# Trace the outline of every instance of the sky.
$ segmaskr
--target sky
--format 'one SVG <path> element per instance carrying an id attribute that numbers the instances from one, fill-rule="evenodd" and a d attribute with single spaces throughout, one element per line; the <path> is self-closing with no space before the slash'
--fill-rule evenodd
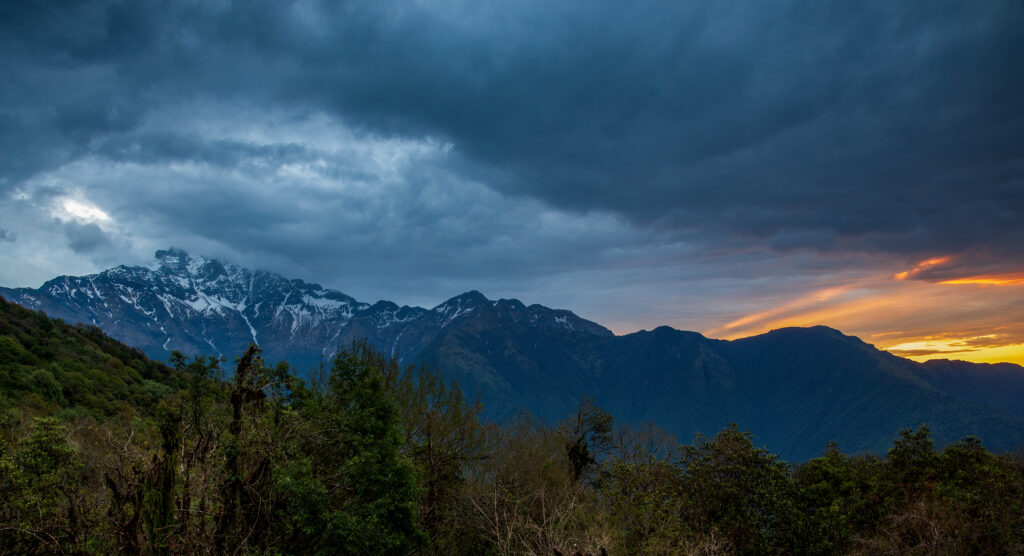
<path id="1" fill-rule="evenodd" d="M 1024 1 L 959 1 L 539 1 L 56 1 L 0 2 L 0 286 L 34 288 L 55 275 L 92 273 L 120 264 L 152 264 L 154 251 L 172 246 L 335 288 L 364 301 L 386 300 L 429 307 L 466 290 L 567 309 L 622 333 L 668 325 L 727 340 L 792 325 L 826 324 L 907 357 L 1024 362 Z"/>

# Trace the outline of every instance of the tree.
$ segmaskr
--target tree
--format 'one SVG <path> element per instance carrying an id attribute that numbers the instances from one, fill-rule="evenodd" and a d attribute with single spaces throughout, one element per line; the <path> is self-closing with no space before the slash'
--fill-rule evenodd
<path id="1" fill-rule="evenodd" d="M 821 457 L 810 460 L 796 469 L 794 476 L 798 491 L 797 500 L 802 516 L 800 527 L 800 552 L 811 554 L 831 554 L 847 551 L 857 533 L 864 533 L 870 525 L 878 521 L 882 507 L 878 483 L 880 460 L 875 456 L 863 456 L 849 457 L 842 454 L 837 444 L 830 442 Z"/>
<path id="2" fill-rule="evenodd" d="M 686 491 L 691 504 L 689 521 L 700 537 L 709 537 L 717 533 L 729 539 L 735 552 L 742 554 L 792 553 L 795 542 L 795 524 L 798 518 L 793 501 L 794 488 L 787 465 L 766 450 L 754 447 L 749 432 L 740 432 L 735 424 L 731 424 L 710 441 L 699 434 L 693 446 L 685 446 L 682 461 L 686 474 Z"/>
<path id="3" fill-rule="evenodd" d="M 390 364 L 389 359 L 376 352 L 365 342 L 359 342 L 338 354 L 332 364 L 324 406 L 308 408 L 315 414 L 308 417 L 323 425 L 308 450 L 313 457 L 309 461 L 294 460 L 276 481 L 287 500 L 286 510 L 293 535 L 309 545 L 302 550 L 323 553 L 378 554 L 403 554 L 423 544 L 426 540 L 417 523 L 417 504 L 420 491 L 413 465 L 398 453 L 401 442 L 396 404 L 384 388 L 385 374 Z"/>
<path id="4" fill-rule="evenodd" d="M 23 436 L 11 451 L 0 455 L 0 488 L 3 494 L 0 500 L 0 544 L 7 550 L 17 553 L 44 553 L 81 551 L 85 545 L 85 515 L 80 502 L 81 492 L 80 477 L 81 463 L 68 439 L 66 426 L 54 417 L 36 418 L 27 435 Z"/>
<path id="5" fill-rule="evenodd" d="M 638 429 L 623 427 L 616 430 L 613 452 L 601 468 L 600 493 L 611 522 L 617 525 L 618 552 L 625 554 L 674 554 L 683 552 L 682 540 L 686 529 L 683 519 L 685 505 L 683 471 L 676 463 L 679 456 L 679 446 L 674 437 L 650 424 Z"/>
<path id="6" fill-rule="evenodd" d="M 597 406 L 592 398 L 584 394 L 579 399 L 576 413 L 561 425 L 560 432 L 564 435 L 567 456 L 571 466 L 573 479 L 579 481 L 587 470 L 597 462 L 597 457 L 611 446 L 612 417 L 606 412 Z"/>
<path id="7" fill-rule="evenodd" d="M 464 399 L 461 390 L 455 382 L 446 384 L 438 371 L 425 366 L 417 368 L 410 366 L 391 384 L 389 390 L 395 397 L 399 411 L 403 438 L 401 453 L 409 457 L 419 471 L 422 487 L 419 505 L 419 517 L 422 525 L 432 542 L 431 549 L 440 553 L 473 553 L 472 542 L 465 537 L 469 536 L 466 515 L 472 510 L 461 495 L 466 479 L 467 469 L 480 463 L 487 454 L 483 428 L 477 419 L 482 407 L 479 403 L 471 404 Z"/>
<path id="8" fill-rule="evenodd" d="M 469 495 L 474 512 L 472 516 L 480 535 L 501 554 L 599 554 L 602 548 L 611 544 L 597 516 L 596 497 L 588 484 L 575 479 L 568 461 L 563 434 L 543 425 L 525 414 L 503 427 L 488 427 L 489 441 L 493 454 L 477 468 L 470 484 Z"/>
<path id="9" fill-rule="evenodd" d="M 897 494 L 902 495 L 902 500 L 908 500 L 928 489 L 937 478 L 939 458 L 927 426 L 922 424 L 917 430 L 905 429 L 900 431 L 900 437 L 896 439 L 886 458 L 887 476 L 897 490 Z"/>

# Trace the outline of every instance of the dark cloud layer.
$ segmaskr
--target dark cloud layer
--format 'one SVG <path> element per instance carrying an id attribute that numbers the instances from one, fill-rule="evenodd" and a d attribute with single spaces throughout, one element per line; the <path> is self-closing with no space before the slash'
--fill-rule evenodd
<path id="1" fill-rule="evenodd" d="M 95 251 L 112 243 L 100 226 L 95 223 L 81 224 L 74 221 L 63 223 L 62 228 L 68 240 L 69 247 L 76 253 L 90 253 Z"/>
<path id="2" fill-rule="evenodd" d="M 198 143 L 161 134 L 127 135 L 151 107 L 196 95 L 326 110 L 373 134 L 438 138 L 453 142 L 464 158 L 460 171 L 506 193 L 531 195 L 568 210 L 612 210 L 634 221 L 686 234 L 723 234 L 764 240 L 775 249 L 877 249 L 896 252 L 989 250 L 1020 255 L 1024 214 L 1024 136 L 1024 73 L 1018 70 L 1024 55 L 1024 6 L 1006 0 L 993 2 L 571 3 L 528 2 L 496 5 L 367 2 L 113 3 L 7 3 L 2 18 L 6 54 L 3 130 L 5 152 L 4 179 L 8 187 L 27 175 L 85 153 L 157 163 L 181 158 L 242 166 L 247 158 L 302 156 L 298 148 L 250 149 L 242 145 Z"/>
<path id="3" fill-rule="evenodd" d="M 598 268 L 625 252 L 630 265 L 698 251 L 706 257 L 755 251 L 823 254 L 815 263 L 842 269 L 869 253 L 908 262 L 949 253 L 972 264 L 962 273 L 1017 268 L 1024 262 L 1024 6 L 1020 1 L 604 2 L 579 2 L 70 2 L 5 2 L 0 7 L 0 190 L 9 195 L 65 187 L 101 202 L 138 234 L 191 234 L 225 245 L 230 252 L 313 260 L 332 243 L 355 255 L 375 256 L 378 273 L 392 272 L 413 260 L 428 279 L 459 275 L 516 277 Z M 124 244 L 95 222 L 76 221 L 62 224 L 69 248 L 82 254 Z M 343 141 L 302 135 L 319 114 L 347 130 Z M 546 210 L 576 220 L 556 226 L 538 216 Z M 192 109 L 204 111 L 185 127 L 177 120 Z M 341 272 L 339 264 L 319 263 L 319 272 Z M 593 231 L 610 217 L 607 234 Z M 251 122 L 268 122 L 255 134 Z"/>

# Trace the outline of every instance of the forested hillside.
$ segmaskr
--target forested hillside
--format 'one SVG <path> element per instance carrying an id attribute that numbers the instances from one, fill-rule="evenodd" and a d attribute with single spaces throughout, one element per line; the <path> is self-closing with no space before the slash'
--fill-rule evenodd
<path id="1" fill-rule="evenodd" d="M 1024 452 L 993 454 L 969 437 L 937 451 L 926 427 L 902 432 L 892 443 L 885 457 L 844 455 L 834 444 L 822 444 L 821 456 L 799 465 L 785 463 L 734 425 L 685 445 L 653 426 L 622 427 L 584 395 L 558 424 L 546 425 L 526 415 L 501 424 L 482 422 L 479 407 L 433 369 L 408 367 L 360 342 L 347 347 L 325 368 L 301 381 L 286 363 L 268 364 L 254 346 L 231 363 L 214 358 L 174 356 L 166 367 L 88 327 L 72 326 L 0 301 L 0 399 L 3 423 L 0 453 L 0 547 L 10 553 L 39 553 L 512 554 L 823 554 L 846 553 L 998 554 L 1024 551 Z"/>
<path id="2" fill-rule="evenodd" d="M 108 337 L 97 326 L 72 326 L 60 320 L 53 320 L 43 313 L 30 311 L 0 298 L 0 409 L 5 411 L 18 407 L 40 414 L 54 414 L 65 418 L 85 413 L 97 419 L 149 407 L 164 396 L 176 390 L 183 384 L 181 376 L 163 363 L 149 360 L 140 350 L 129 347 Z"/>

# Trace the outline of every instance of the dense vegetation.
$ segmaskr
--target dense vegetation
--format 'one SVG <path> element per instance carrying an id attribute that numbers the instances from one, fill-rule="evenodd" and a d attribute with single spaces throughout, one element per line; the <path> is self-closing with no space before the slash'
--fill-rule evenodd
<path id="1" fill-rule="evenodd" d="M 37 415 L 52 415 L 68 421 L 81 414 L 89 414 L 96 420 L 150 406 L 163 397 L 177 390 L 184 384 L 179 376 L 165 365 L 148 360 L 140 351 L 128 347 L 110 338 L 96 326 L 72 326 L 38 312 L 32 312 L 0 298 L 0 410 L 10 417 L 12 408 L 23 408 Z"/>
<path id="2" fill-rule="evenodd" d="M 553 427 L 524 416 L 499 426 L 479 421 L 480 408 L 430 368 L 404 368 L 364 344 L 355 344 L 307 381 L 297 379 L 286 364 L 266 365 L 255 346 L 238 358 L 229 374 L 218 359 L 173 357 L 170 367 L 149 360 L 92 328 L 72 326 L 0 301 L 0 548 L 15 553 L 175 553 L 510 554 L 681 554 L 902 553 L 939 554 L 1018 553 L 1024 550 L 1024 453 L 992 454 L 971 438 L 936 451 L 926 427 L 900 433 L 886 456 L 843 455 L 835 445 L 825 446 L 823 456 L 795 466 L 754 445 L 749 434 L 730 426 L 712 438 L 698 437 L 684 446 L 654 427 L 615 427 L 610 416 L 583 396 L 573 414 Z"/>

